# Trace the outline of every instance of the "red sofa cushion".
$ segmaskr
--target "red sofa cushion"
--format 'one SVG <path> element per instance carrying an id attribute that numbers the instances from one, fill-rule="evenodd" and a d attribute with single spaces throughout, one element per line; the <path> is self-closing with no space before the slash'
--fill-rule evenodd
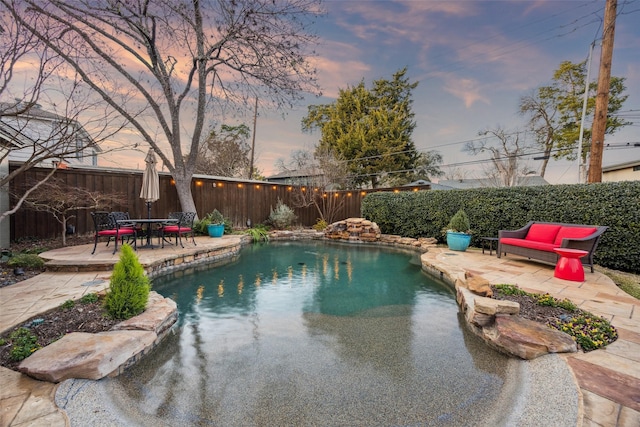
<path id="1" fill-rule="evenodd" d="M 540 242 L 532 240 L 515 238 L 501 238 L 500 240 L 501 244 L 503 244 L 522 247 L 539 250 L 549 252 L 553 252 L 554 247 L 558 247 L 554 243 L 550 243 Z"/>
<path id="2" fill-rule="evenodd" d="M 551 244 L 554 243 L 556 237 L 561 227 L 560 225 L 546 224 L 541 224 L 535 223 L 531 225 L 531 226 L 525 238 L 526 240 Z"/>
<path id="3" fill-rule="evenodd" d="M 555 244 L 558 248 L 562 243 L 563 238 L 583 238 L 588 236 L 592 234 L 597 230 L 596 228 L 580 227 L 561 227 L 555 239 Z"/>

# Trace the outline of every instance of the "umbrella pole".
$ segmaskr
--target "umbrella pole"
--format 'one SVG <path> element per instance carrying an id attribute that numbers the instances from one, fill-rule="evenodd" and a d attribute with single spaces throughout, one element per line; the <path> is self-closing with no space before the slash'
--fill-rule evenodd
<path id="1" fill-rule="evenodd" d="M 151 219 L 151 202 L 147 202 L 148 215 L 148 219 Z"/>

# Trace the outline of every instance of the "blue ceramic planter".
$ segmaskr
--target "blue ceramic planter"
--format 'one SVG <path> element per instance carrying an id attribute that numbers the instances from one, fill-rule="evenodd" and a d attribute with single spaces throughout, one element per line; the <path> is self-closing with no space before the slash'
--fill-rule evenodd
<path id="1" fill-rule="evenodd" d="M 450 250 L 459 251 L 466 251 L 470 243 L 471 235 L 464 233 L 447 231 L 447 243 Z"/>
<path id="2" fill-rule="evenodd" d="M 224 233 L 224 224 L 209 224 L 208 226 L 207 224 L 208 233 L 210 237 L 222 237 Z"/>

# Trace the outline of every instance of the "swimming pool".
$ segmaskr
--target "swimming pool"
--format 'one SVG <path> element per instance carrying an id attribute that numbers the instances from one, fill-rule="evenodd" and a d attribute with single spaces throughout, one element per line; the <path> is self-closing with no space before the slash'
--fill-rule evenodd
<path id="1" fill-rule="evenodd" d="M 131 423 L 165 425 L 372 425 L 454 425 L 481 424 L 504 393 L 508 381 L 509 359 L 491 350 L 464 329 L 451 288 L 421 272 L 418 254 L 362 245 L 287 242 L 245 247 L 238 258 L 210 268 L 189 269 L 154 280 L 153 289 L 177 301 L 180 315 L 175 331 L 151 355 L 110 383 L 112 401 Z"/>

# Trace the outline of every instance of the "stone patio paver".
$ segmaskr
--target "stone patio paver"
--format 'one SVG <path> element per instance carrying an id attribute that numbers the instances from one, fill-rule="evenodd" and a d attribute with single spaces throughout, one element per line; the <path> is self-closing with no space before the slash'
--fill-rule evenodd
<path id="1" fill-rule="evenodd" d="M 445 248 L 430 249 L 429 256 L 438 267 L 454 275 L 467 269 L 477 272 L 493 283 L 512 283 L 532 291 L 547 292 L 558 298 L 568 298 L 581 307 L 610 319 L 619 332 L 619 340 L 607 349 L 564 356 L 574 372 L 583 395 L 583 426 L 636 427 L 640 424 L 640 362 L 640 302 L 623 293 L 604 274 L 585 272 L 585 283 L 570 282 L 554 278 L 552 266 L 513 256 L 498 258 L 473 249 L 463 253 L 453 253 Z M 21 283 L 0 289 L 0 330 L 5 330 L 46 309 L 54 308 L 68 299 L 75 299 L 108 285 L 109 271 L 88 271 L 84 272 L 48 272 Z M 57 385 L 35 380 L 5 368 L 0 368 L 0 410 L 2 426 L 68 426 L 67 416 L 54 405 L 53 398 Z M 69 247 L 47 253 L 58 266 L 68 264 L 71 259 L 76 267 L 108 269 L 118 260 L 118 254 L 111 254 L 111 249 L 99 243 L 96 255 L 90 255 L 93 245 Z M 207 247 L 221 247 L 240 243 L 238 236 L 226 236 L 221 239 L 197 238 L 197 246 L 185 245 L 185 249 L 171 246 L 161 250 L 139 250 L 138 255 L 143 264 L 192 253 Z M 93 281 L 99 281 L 92 286 L 83 285 Z"/>

